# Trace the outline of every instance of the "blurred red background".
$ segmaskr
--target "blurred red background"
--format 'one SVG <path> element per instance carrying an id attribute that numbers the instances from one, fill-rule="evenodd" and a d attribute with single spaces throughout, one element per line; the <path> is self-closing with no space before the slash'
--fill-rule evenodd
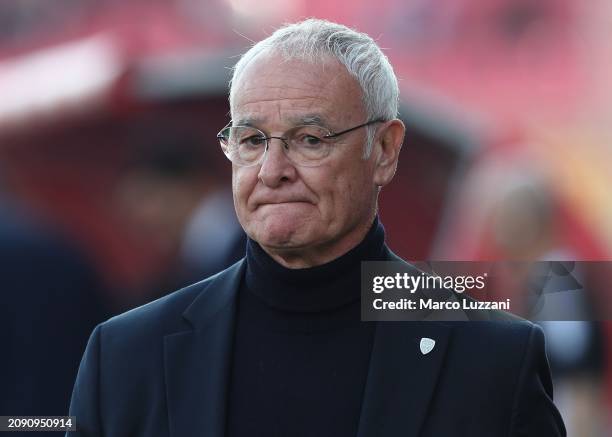
<path id="1" fill-rule="evenodd" d="M 611 136 L 612 95 L 611 6 L 608 1 L 539 0 L 346 1 L 216 0 L 131 1 L 20 0 L 0 4 L 0 190 L 11 203 L 58 229 L 85 252 L 104 281 L 110 303 L 118 311 L 151 299 L 188 280 L 180 272 L 190 223 L 204 201 L 219 193 L 227 199 L 231 167 L 217 146 L 216 133 L 229 119 L 226 93 L 231 66 L 250 43 L 266 36 L 279 24 L 311 16 L 337 21 L 372 35 L 386 51 L 401 82 L 402 117 L 408 128 L 396 179 L 382 192 L 380 212 L 392 248 L 406 259 L 473 260 L 496 259 L 540 260 L 545 259 L 604 260 L 612 259 Z M 571 425 L 581 435 L 607 435 L 610 378 L 609 359 L 612 325 L 602 322 L 600 346 L 604 353 L 595 367 L 604 369 L 586 382 L 588 396 L 580 397 L 584 386 L 570 379 L 568 409 Z M 587 298 L 592 306 L 611 309 L 607 278 L 588 278 L 593 287 Z M 176 139 L 181 171 L 164 166 L 168 145 L 152 145 L 165 137 Z M 238 232 L 235 223 L 229 223 L 226 232 Z"/>

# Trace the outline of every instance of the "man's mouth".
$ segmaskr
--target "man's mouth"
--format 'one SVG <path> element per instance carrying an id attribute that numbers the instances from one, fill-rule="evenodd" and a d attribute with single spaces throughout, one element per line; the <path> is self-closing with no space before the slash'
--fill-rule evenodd
<path id="1" fill-rule="evenodd" d="M 284 201 L 264 202 L 260 202 L 259 206 L 268 205 L 279 205 L 297 203 L 310 203 L 310 202 L 303 200 L 288 200 Z"/>

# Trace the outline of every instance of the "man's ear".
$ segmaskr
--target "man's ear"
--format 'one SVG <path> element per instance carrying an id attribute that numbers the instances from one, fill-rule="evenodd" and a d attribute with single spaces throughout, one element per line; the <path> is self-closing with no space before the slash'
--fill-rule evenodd
<path id="1" fill-rule="evenodd" d="M 403 142 L 405 131 L 405 127 L 402 121 L 398 119 L 387 121 L 379 131 L 373 146 L 372 152 L 375 156 L 374 182 L 377 186 L 381 187 L 389 183 L 392 179 L 395 173 L 397 166 L 399 154 Z"/>

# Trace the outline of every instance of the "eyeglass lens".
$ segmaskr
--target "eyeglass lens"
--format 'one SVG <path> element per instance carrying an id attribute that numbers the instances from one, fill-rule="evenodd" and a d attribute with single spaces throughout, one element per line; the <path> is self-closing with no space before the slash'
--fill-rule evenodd
<path id="1" fill-rule="evenodd" d="M 311 125 L 293 127 L 281 137 L 266 137 L 264 133 L 254 127 L 242 126 L 228 127 L 221 132 L 220 139 L 223 150 L 230 160 L 239 165 L 252 165 L 258 163 L 265 153 L 267 142 L 274 138 L 282 140 L 283 149 L 288 158 L 295 163 L 301 165 L 315 165 L 329 154 L 332 140 L 325 138 L 330 132 L 322 127 Z"/>

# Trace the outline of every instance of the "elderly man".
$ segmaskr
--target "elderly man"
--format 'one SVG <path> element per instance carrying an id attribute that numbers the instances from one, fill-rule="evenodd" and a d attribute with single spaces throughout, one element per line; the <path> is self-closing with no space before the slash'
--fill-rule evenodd
<path id="1" fill-rule="evenodd" d="M 377 194 L 394 176 L 404 133 L 403 123 L 397 119 L 398 84 L 390 63 L 370 37 L 333 23 L 311 19 L 282 28 L 250 49 L 237 63 L 230 86 L 231 121 L 218 135 L 224 153 L 232 161 L 234 202 L 239 221 L 249 237 L 246 258 L 217 275 L 99 325 L 92 334 L 75 385 L 71 408 L 81 436 L 368 436 L 564 436 L 563 422 L 552 402 L 552 390 L 541 330 L 528 322 L 360 322 L 360 267 L 362 260 L 399 260 L 384 244 L 384 230 L 377 217 Z M 425 338 L 433 341 L 424 353 L 418 342 Z"/>

